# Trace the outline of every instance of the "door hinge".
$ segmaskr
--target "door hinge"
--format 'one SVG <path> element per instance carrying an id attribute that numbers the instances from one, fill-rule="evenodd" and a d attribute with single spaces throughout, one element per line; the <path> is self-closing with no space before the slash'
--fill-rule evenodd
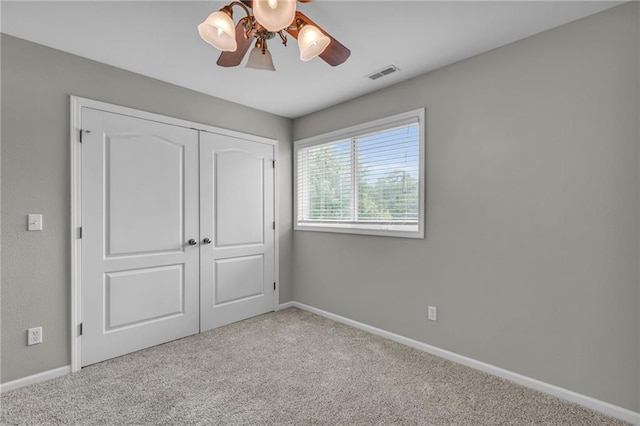
<path id="1" fill-rule="evenodd" d="M 83 143 L 83 133 L 87 133 L 88 134 L 92 132 L 89 130 L 84 129 L 80 129 L 79 134 L 79 142 L 82 143 Z"/>
<path id="2" fill-rule="evenodd" d="M 275 170 L 275 167 L 276 161 L 274 160 L 273 159 L 272 164 L 272 165 Z"/>
<path id="3" fill-rule="evenodd" d="M 276 225 L 275 221 L 273 222 L 272 223 L 272 229 L 275 230 L 276 229 Z"/>
<path id="4" fill-rule="evenodd" d="M 276 289 L 276 281 L 275 283 L 274 281 L 273 286 L 274 292 Z"/>
<path id="5" fill-rule="evenodd" d="M 82 227 L 79 227 L 79 239 L 82 239 L 83 236 Z"/>
<path id="6" fill-rule="evenodd" d="M 83 335 L 83 323 L 80 323 L 79 328 L 79 334 L 82 335 Z"/>
<path id="7" fill-rule="evenodd" d="M 91 133 L 91 130 L 81 129 L 80 130 L 80 143 L 82 143 L 82 135 L 83 133 L 87 133 L 87 134 Z"/>

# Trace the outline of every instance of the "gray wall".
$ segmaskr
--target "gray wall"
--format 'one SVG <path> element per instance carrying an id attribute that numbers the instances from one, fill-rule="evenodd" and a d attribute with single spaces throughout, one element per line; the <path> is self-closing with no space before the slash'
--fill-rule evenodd
<path id="1" fill-rule="evenodd" d="M 72 94 L 222 127 L 280 139 L 281 303 L 293 299 L 631 409 L 639 410 L 640 345 L 639 236 L 639 86 L 638 4 L 631 3 L 547 32 L 295 121 L 294 134 L 298 139 L 420 107 L 427 106 L 427 239 L 417 240 L 291 231 L 291 121 L 4 35 L 1 42 L 2 103 L 1 190 L 1 288 L 2 382 L 69 364 L 69 115 L 68 96 Z M 25 328 L 43 324 L 45 343 L 26 348 Z M 27 234 L 25 214 L 43 212 L 45 232 Z M 426 321 L 426 305 L 439 306 L 439 322 Z"/>
<path id="2" fill-rule="evenodd" d="M 639 216 L 638 153 L 638 4 L 633 2 L 512 44 L 294 121 L 294 139 L 299 139 L 424 106 L 427 110 L 427 149 L 426 240 L 344 235 L 298 231 L 294 233 L 294 299 L 301 302 L 633 410 L 639 410 L 639 321 L 638 222 Z M 428 304 L 438 305 L 439 322 L 426 321 Z"/>
<path id="3" fill-rule="evenodd" d="M 75 95 L 272 138 L 279 140 L 280 170 L 280 298 L 282 303 L 292 299 L 291 258 L 291 120 L 231 103 L 132 73 L 8 36 L 3 35 L 1 40 L 2 106 L 1 224 L 2 266 L 1 312 L 2 358 L 1 378 L 3 382 L 70 364 L 70 263 L 69 218 L 70 210 L 69 95 Z M 44 232 L 26 232 L 26 213 L 44 214 Z M 26 347 L 26 328 L 43 325 L 44 343 L 34 346 Z"/>

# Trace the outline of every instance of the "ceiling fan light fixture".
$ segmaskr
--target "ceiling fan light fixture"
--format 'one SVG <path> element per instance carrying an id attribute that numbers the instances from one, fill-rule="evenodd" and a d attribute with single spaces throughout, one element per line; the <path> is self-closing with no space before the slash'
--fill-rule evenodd
<path id="1" fill-rule="evenodd" d="M 254 47 L 251 51 L 246 65 L 244 66 L 247 68 L 259 69 L 261 70 L 276 71 L 273 63 L 272 56 L 268 49 L 265 48 L 264 53 L 262 51 L 259 47 Z"/>
<path id="2" fill-rule="evenodd" d="M 271 32 L 277 32 L 288 27 L 294 20 L 296 9 L 296 0 L 253 0 L 253 10 L 255 18 L 258 22 L 258 23 Z"/>
<path id="3" fill-rule="evenodd" d="M 198 31 L 202 39 L 216 48 L 222 51 L 234 52 L 237 48 L 237 44 L 235 34 L 235 27 L 232 18 L 229 13 L 223 9 L 213 13 L 207 17 L 207 19 L 198 26 Z"/>
<path id="4" fill-rule="evenodd" d="M 256 39 L 259 55 L 254 48 L 246 65 L 251 68 L 275 70 L 270 52 L 266 51 L 266 41 L 278 36 L 286 47 L 288 39 L 285 32 L 298 41 L 301 61 L 308 61 L 318 56 L 331 66 L 337 66 L 345 62 L 351 54 L 350 50 L 332 37 L 302 13 L 296 10 L 296 0 L 235 0 L 213 13 L 198 26 L 199 33 L 204 41 L 222 51 L 216 63 L 222 67 L 234 67 L 240 65 L 251 47 L 252 40 Z M 242 8 L 246 15 L 234 27 L 232 9 L 236 6 Z M 297 0 L 305 3 L 314 0 Z"/>
<path id="5" fill-rule="evenodd" d="M 298 36 L 298 43 L 300 54 L 300 59 L 305 62 L 310 60 L 323 53 L 324 51 L 330 43 L 331 39 L 321 32 L 316 26 L 307 24 L 300 29 Z"/>

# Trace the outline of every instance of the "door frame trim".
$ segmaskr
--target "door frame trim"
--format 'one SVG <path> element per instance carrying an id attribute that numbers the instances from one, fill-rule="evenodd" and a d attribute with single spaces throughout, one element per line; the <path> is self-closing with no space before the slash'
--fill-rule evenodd
<path id="1" fill-rule="evenodd" d="M 82 222 L 82 190 L 82 145 L 80 141 L 80 132 L 82 128 L 82 108 L 89 108 L 172 125 L 210 133 L 214 133 L 273 146 L 274 161 L 279 165 L 279 144 L 278 140 L 231 130 L 136 109 L 76 96 L 70 96 L 70 213 L 71 281 L 71 321 L 70 325 L 71 339 L 71 373 L 81 370 L 81 346 L 80 325 L 82 321 L 82 286 L 81 275 L 82 267 L 80 229 Z M 279 240 L 280 232 L 279 209 L 279 172 L 277 166 L 274 170 L 274 219 L 275 223 L 274 244 L 274 278 L 277 284 L 274 291 L 273 310 L 277 311 L 279 307 Z"/>

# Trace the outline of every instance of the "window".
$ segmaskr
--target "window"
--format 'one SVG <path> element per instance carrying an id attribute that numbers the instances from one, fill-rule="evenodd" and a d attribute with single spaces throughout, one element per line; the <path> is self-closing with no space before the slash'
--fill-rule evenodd
<path id="1" fill-rule="evenodd" d="M 419 238 L 424 238 L 424 108 L 380 120 L 296 142 L 294 146 L 296 230 L 303 230 L 365 234 Z"/>

